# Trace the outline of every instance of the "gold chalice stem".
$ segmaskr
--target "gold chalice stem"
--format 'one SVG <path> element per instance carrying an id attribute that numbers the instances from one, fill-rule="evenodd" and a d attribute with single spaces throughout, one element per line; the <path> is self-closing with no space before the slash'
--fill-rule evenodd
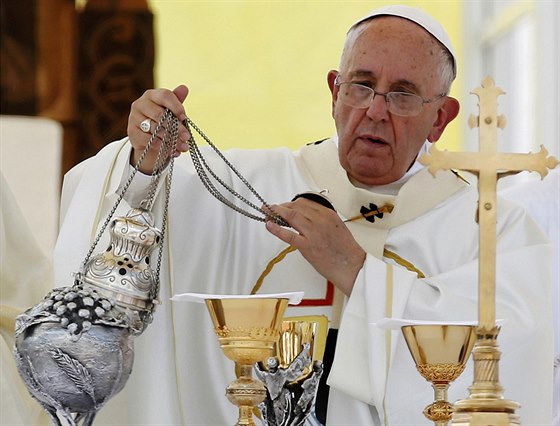
<path id="1" fill-rule="evenodd" d="M 239 365 L 239 377 L 226 388 L 226 395 L 229 401 L 239 407 L 239 417 L 236 426 L 256 426 L 253 417 L 253 411 L 256 406 L 265 399 L 266 393 L 266 389 L 262 383 L 252 377 L 253 365 Z"/>
<path id="2" fill-rule="evenodd" d="M 453 409 L 451 404 L 447 400 L 448 394 L 449 382 L 437 383 L 431 383 L 434 390 L 434 402 L 426 407 L 423 413 L 430 420 L 434 422 L 435 426 L 447 426 L 450 419 L 451 420 Z"/>

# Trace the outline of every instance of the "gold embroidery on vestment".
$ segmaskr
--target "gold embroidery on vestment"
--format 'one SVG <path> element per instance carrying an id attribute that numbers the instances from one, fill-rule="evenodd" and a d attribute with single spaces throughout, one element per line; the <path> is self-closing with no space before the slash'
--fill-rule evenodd
<path id="1" fill-rule="evenodd" d="M 417 274 L 418 278 L 425 278 L 425 274 L 417 268 L 410 262 L 401 257 L 395 253 L 386 249 L 384 249 L 383 255 L 385 257 L 393 260 L 398 264 L 404 267 L 408 270 Z"/>
<path id="2" fill-rule="evenodd" d="M 394 205 L 388 203 L 383 206 L 375 210 L 367 212 L 367 213 L 356 216 L 349 219 L 347 219 L 343 222 L 351 222 L 357 220 L 366 218 L 366 219 L 371 216 L 379 214 L 386 213 L 390 214 L 393 210 L 394 209 Z"/>
<path id="3" fill-rule="evenodd" d="M 265 269 L 261 274 L 257 280 L 251 292 L 252 295 L 257 293 L 260 289 L 265 278 L 271 271 L 274 266 L 275 265 L 284 259 L 285 256 L 291 252 L 296 250 L 296 247 L 290 246 L 283 250 L 275 257 L 268 263 Z"/>

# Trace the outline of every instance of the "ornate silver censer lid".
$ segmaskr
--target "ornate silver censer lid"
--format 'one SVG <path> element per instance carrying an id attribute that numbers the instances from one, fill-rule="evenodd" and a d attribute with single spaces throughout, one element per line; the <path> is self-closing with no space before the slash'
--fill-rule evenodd
<path id="1" fill-rule="evenodd" d="M 106 251 L 95 256 L 86 264 L 84 273 L 77 276 L 77 281 L 95 289 L 98 294 L 112 300 L 120 307 L 125 310 L 129 310 L 129 327 L 134 333 L 141 334 L 150 321 L 148 318 L 154 307 L 154 300 L 157 296 L 155 289 L 158 289 L 156 273 L 150 267 L 150 254 L 159 244 L 162 239 L 161 231 L 153 227 L 153 215 L 148 211 L 138 208 L 129 210 L 125 217 L 118 217 L 111 224 L 110 232 L 111 238 L 110 244 Z"/>

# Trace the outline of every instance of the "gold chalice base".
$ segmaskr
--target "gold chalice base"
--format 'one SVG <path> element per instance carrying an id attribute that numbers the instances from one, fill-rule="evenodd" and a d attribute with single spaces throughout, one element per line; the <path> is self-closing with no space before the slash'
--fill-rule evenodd
<path id="1" fill-rule="evenodd" d="M 402 331 L 418 371 L 427 381 L 431 382 L 434 390 L 434 402 L 425 408 L 424 415 L 438 425 L 446 425 L 452 416 L 453 406 L 447 400 L 447 392 L 450 382 L 454 381 L 463 371 L 476 339 L 476 327 L 469 325 L 454 325 L 439 324 L 435 325 L 417 325 L 403 326 Z"/>

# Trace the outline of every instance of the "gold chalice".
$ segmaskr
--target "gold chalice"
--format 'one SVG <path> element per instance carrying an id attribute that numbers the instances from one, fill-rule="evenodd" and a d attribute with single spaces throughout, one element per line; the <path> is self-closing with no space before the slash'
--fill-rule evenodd
<path id="1" fill-rule="evenodd" d="M 447 394 L 450 382 L 454 381 L 463 371 L 476 339 L 476 325 L 423 324 L 421 325 L 408 325 L 401 328 L 411 354 L 416 364 L 416 368 L 423 377 L 432 384 L 434 391 L 434 402 L 428 405 L 422 413 L 437 426 L 446 426 L 452 417 L 453 407 L 447 400 Z"/>
<path id="2" fill-rule="evenodd" d="M 248 296 L 241 298 L 209 298 L 204 301 L 210 313 L 220 345 L 225 355 L 237 364 L 239 374 L 238 378 L 227 386 L 226 395 L 229 401 L 239 407 L 239 418 L 236 425 L 255 425 L 253 418 L 253 409 L 266 398 L 266 390 L 263 383 L 252 377 L 253 366 L 258 362 L 263 361 L 272 356 L 275 343 L 278 339 L 284 312 L 289 302 L 289 298 L 257 298 Z"/>

